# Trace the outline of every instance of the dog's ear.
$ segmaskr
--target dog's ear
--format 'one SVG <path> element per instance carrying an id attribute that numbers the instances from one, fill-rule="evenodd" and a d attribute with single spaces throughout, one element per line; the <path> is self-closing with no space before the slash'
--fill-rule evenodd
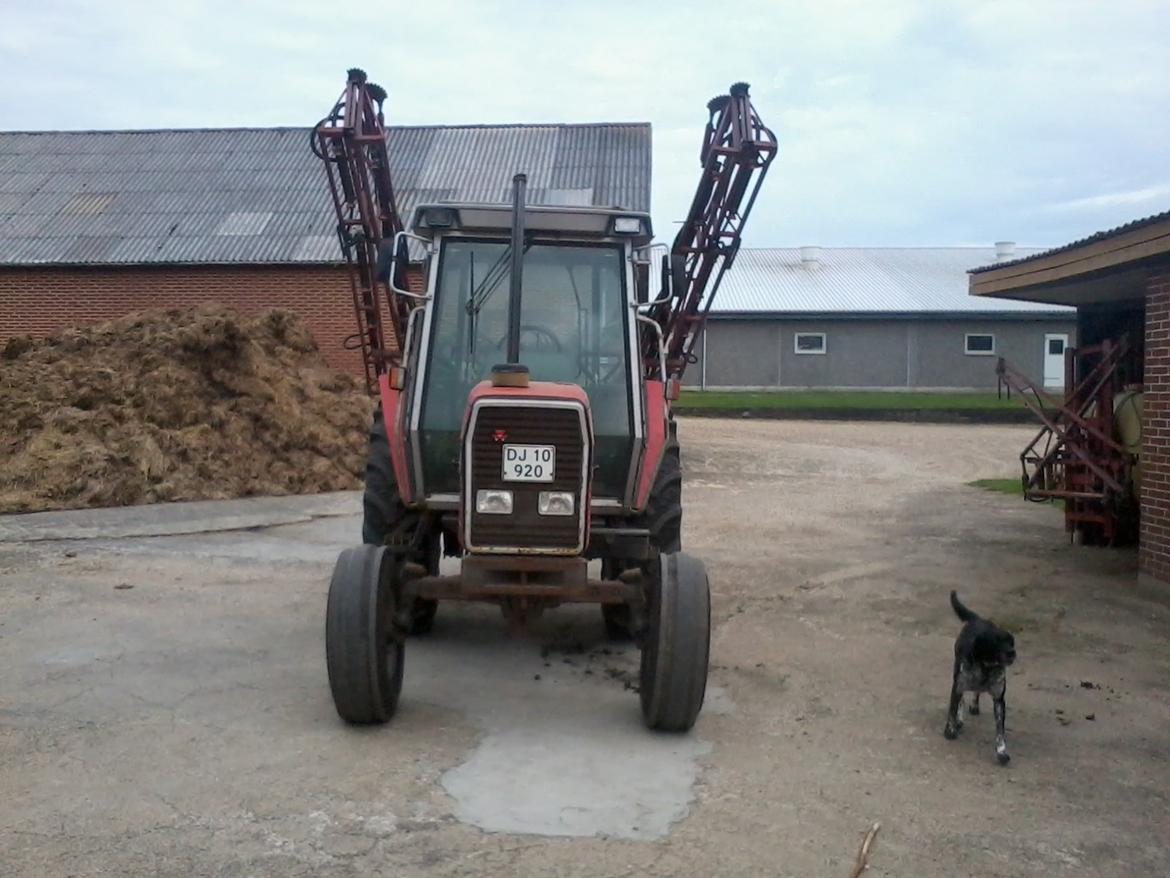
<path id="1" fill-rule="evenodd" d="M 1010 632 L 1002 632 L 1000 648 L 1002 654 L 1009 664 L 1014 661 L 1016 654 L 1014 637 Z"/>

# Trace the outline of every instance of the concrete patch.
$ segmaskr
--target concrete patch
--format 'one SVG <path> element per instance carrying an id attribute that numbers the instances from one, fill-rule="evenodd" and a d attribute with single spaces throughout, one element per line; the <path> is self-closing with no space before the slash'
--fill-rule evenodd
<path id="1" fill-rule="evenodd" d="M 610 718 L 582 715 L 551 718 L 521 728 L 491 730 L 466 763 L 443 776 L 443 787 L 457 800 L 456 817 L 488 831 L 555 836 L 595 836 L 646 840 L 664 837 L 674 823 L 688 814 L 698 773 L 697 757 L 711 748 L 692 735 L 685 737 L 655 736 L 644 730 L 613 725 Z"/>
<path id="2" fill-rule="evenodd" d="M 308 521 L 319 517 L 351 515 L 359 511 L 359 493 L 349 491 L 290 497 L 260 497 L 231 500 L 195 501 L 100 509 L 69 510 L 0 516 L 0 542 L 35 542 L 53 540 L 114 539 L 217 532 L 276 526 Z"/>
<path id="3" fill-rule="evenodd" d="M 571 624 L 574 635 L 596 636 L 579 652 L 564 654 L 552 650 L 542 659 L 540 628 L 527 640 L 508 640 L 500 622 L 480 613 L 436 627 L 435 637 L 409 642 L 405 699 L 418 698 L 464 714 L 485 733 L 466 761 L 442 776 L 442 786 L 454 799 L 457 819 L 488 831 L 551 836 L 594 836 L 643 840 L 661 838 L 690 811 L 700 758 L 711 747 L 696 735 L 653 734 L 642 726 L 637 693 L 623 683 L 637 672 L 638 651 L 633 647 L 616 648 L 603 644 L 595 608 L 558 609 L 554 617 L 559 626 Z M 425 666 L 425 692 L 414 688 L 411 664 Z M 716 709 L 727 709 L 729 699 L 716 693 Z"/>

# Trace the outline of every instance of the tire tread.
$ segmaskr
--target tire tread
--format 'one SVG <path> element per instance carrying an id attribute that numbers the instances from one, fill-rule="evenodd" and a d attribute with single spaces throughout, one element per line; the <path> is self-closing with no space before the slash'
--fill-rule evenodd
<path id="1" fill-rule="evenodd" d="M 656 730 L 682 732 L 690 729 L 697 718 L 704 700 L 709 661 L 710 633 L 710 591 L 704 567 L 699 560 L 683 553 L 662 556 L 657 592 L 651 601 L 648 641 L 643 648 L 641 683 L 641 697 L 644 719 L 648 727 Z"/>
<path id="2" fill-rule="evenodd" d="M 404 664 L 404 650 L 400 640 L 391 640 L 386 623 L 392 616 L 392 608 L 382 607 L 382 601 L 393 601 L 386 565 L 394 562 L 383 547 L 364 545 L 342 551 L 335 567 L 329 590 L 326 614 L 326 660 L 331 691 L 337 712 L 345 721 L 355 724 L 374 724 L 387 722 L 395 711 L 401 689 Z M 387 672 L 386 665 L 393 651 L 393 669 Z"/>

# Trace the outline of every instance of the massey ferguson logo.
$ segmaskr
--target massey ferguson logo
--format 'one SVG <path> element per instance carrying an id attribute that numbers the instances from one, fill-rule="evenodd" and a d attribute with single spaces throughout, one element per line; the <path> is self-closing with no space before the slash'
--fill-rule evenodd
<path id="1" fill-rule="evenodd" d="M 495 429 L 492 434 L 492 438 L 497 443 L 501 443 L 505 441 L 507 437 L 507 432 L 503 429 Z"/>

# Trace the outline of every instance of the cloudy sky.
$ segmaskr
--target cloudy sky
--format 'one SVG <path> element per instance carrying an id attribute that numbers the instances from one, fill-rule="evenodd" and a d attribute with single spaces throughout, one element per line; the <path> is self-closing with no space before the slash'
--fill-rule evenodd
<path id="1" fill-rule="evenodd" d="M 391 121 L 406 124 L 525 122 L 651 121 L 654 127 L 654 217 L 662 238 L 685 211 L 694 183 L 705 102 L 735 80 L 748 80 L 759 113 L 781 138 L 781 153 L 746 236 L 748 245 L 897 245 L 982 244 L 1002 239 L 1049 246 L 1170 207 L 1170 2 L 1064 0 L 736 2 L 593 0 L 589 2 L 362 2 L 237 0 L 233 2 L 0 0 L 0 130 L 301 125 L 318 119 L 339 93 L 347 66 L 361 66 L 388 89 Z"/>

